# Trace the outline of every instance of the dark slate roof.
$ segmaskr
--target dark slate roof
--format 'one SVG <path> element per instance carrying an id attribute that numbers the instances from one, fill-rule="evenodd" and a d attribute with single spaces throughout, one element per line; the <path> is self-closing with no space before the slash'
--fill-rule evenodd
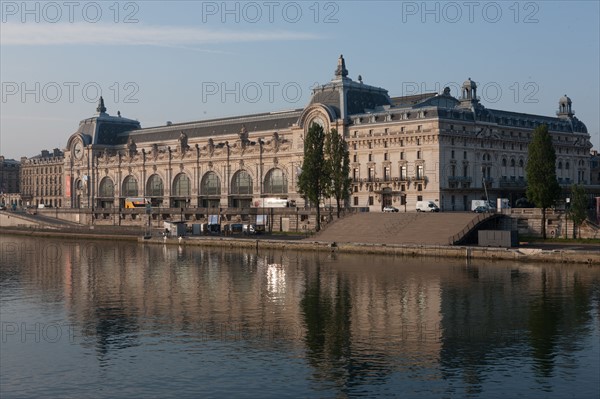
<path id="1" fill-rule="evenodd" d="M 500 110 L 492 109 L 487 109 L 491 116 L 495 118 L 494 122 L 501 124 L 501 120 L 499 118 L 515 119 L 520 120 L 527 120 L 535 123 L 552 124 L 567 125 L 570 131 L 575 132 L 587 133 L 587 128 L 584 123 L 580 121 L 575 117 L 568 119 L 539 115 Z M 522 127 L 535 127 L 533 126 L 511 125 L 509 126 Z"/>
<path id="2" fill-rule="evenodd" d="M 411 107 L 432 97 L 437 96 L 437 93 L 424 93 L 422 94 L 413 95 L 407 96 L 395 97 L 391 98 L 392 104 L 396 107 Z"/>
<path id="3" fill-rule="evenodd" d="M 87 137 L 88 143 L 109 145 L 117 144 L 117 137 L 121 132 L 141 129 L 139 121 L 121 117 L 112 116 L 104 112 L 101 112 L 94 116 L 81 121 L 77 131 L 72 137 L 75 135 L 81 134 Z"/>
<path id="4" fill-rule="evenodd" d="M 326 105 L 335 110 L 339 118 L 342 114 L 340 100 L 340 93 L 343 89 L 346 93 L 346 116 L 361 114 L 378 107 L 393 105 L 386 89 L 355 82 L 351 78 L 344 77 L 320 86 L 314 89 L 309 106 L 318 103 Z"/>
<path id="5" fill-rule="evenodd" d="M 118 134 L 114 144 L 126 144 L 130 137 L 137 143 L 158 142 L 178 139 L 182 132 L 186 134 L 189 139 L 201 137 L 212 137 L 229 134 L 237 134 L 245 127 L 248 133 L 260 131 L 276 131 L 289 128 L 297 122 L 303 110 L 300 109 L 289 111 L 265 113 L 200 121 L 173 124 L 169 125 L 146 128 L 136 130 L 124 131 Z"/>

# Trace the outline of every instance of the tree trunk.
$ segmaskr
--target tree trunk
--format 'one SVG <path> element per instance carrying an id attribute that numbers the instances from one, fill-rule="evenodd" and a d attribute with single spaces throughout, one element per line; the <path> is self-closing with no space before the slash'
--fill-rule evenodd
<path id="1" fill-rule="evenodd" d="M 573 223 L 573 239 L 576 239 L 577 237 L 577 231 L 578 231 L 577 227 L 578 227 L 576 223 L 574 221 Z"/>
<path id="2" fill-rule="evenodd" d="M 339 220 L 340 216 L 340 198 L 338 197 L 336 197 L 337 213 L 337 217 Z"/>
<path id="3" fill-rule="evenodd" d="M 319 201 L 317 201 L 317 205 L 316 226 L 316 232 L 320 231 L 320 206 Z"/>
<path id="4" fill-rule="evenodd" d="M 546 233 L 546 208 L 542 208 L 542 221 L 541 225 L 542 229 L 542 238 L 545 240 L 547 238 Z"/>

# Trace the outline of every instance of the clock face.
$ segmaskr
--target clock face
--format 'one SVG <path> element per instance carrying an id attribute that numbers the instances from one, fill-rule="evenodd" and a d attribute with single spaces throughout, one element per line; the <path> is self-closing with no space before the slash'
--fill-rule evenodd
<path id="1" fill-rule="evenodd" d="M 73 156 L 78 159 L 81 159 L 83 155 L 83 144 L 81 141 L 77 141 L 74 146 L 73 149 Z"/>

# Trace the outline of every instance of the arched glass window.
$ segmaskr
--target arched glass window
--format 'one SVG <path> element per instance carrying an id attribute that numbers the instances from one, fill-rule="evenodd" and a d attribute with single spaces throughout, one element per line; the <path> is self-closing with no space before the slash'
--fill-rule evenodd
<path id="1" fill-rule="evenodd" d="M 524 166 L 524 162 L 521 158 L 519 161 L 519 167 L 523 168 Z"/>
<path id="2" fill-rule="evenodd" d="M 250 175 L 246 171 L 242 170 L 237 172 L 234 176 L 232 180 L 231 194 L 236 195 L 251 195 L 253 191 L 252 188 L 252 179 Z"/>
<path id="3" fill-rule="evenodd" d="M 146 195 L 153 197 L 161 197 L 164 195 L 163 182 L 161 178 L 156 174 L 150 176 L 147 183 L 146 190 Z"/>
<path id="4" fill-rule="evenodd" d="M 511 159 L 510 165 L 511 167 L 515 167 L 515 160 L 513 159 Z"/>
<path id="5" fill-rule="evenodd" d="M 172 196 L 175 197 L 186 197 L 190 196 L 190 181 L 185 173 L 179 173 L 175 178 L 173 183 L 173 187 Z"/>
<path id="6" fill-rule="evenodd" d="M 138 183 L 136 178 L 130 175 L 124 179 L 122 186 L 122 196 L 125 197 L 136 197 L 139 195 L 138 188 Z"/>
<path id="7" fill-rule="evenodd" d="M 570 167 L 570 166 L 569 162 L 566 162 L 565 165 L 565 169 L 567 169 L 567 171 Z"/>
<path id="8" fill-rule="evenodd" d="M 100 183 L 99 190 L 99 197 L 104 198 L 113 198 L 114 196 L 114 185 L 112 180 L 108 177 L 104 177 L 101 181 Z"/>
<path id="9" fill-rule="evenodd" d="M 559 161 L 558 163 L 558 167 L 557 167 L 559 170 L 562 169 L 562 165 L 563 167 L 562 162 L 563 161 Z"/>
<path id="10" fill-rule="evenodd" d="M 504 157 L 502 160 L 502 166 L 505 167 L 507 166 L 507 161 Z"/>
<path id="11" fill-rule="evenodd" d="M 219 177 L 213 172 L 209 172 L 204 175 L 201 184 L 201 195 L 210 196 L 217 195 L 221 195 L 220 181 Z"/>
<path id="12" fill-rule="evenodd" d="M 267 174 L 265 178 L 264 185 L 264 192 L 272 194 L 286 194 L 288 191 L 288 185 L 287 180 L 281 169 L 271 169 Z"/>

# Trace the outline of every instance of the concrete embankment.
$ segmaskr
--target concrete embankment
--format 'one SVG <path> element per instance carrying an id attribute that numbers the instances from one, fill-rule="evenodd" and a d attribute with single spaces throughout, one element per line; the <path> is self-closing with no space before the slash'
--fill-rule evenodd
<path id="1" fill-rule="evenodd" d="M 336 243 L 310 240 L 312 239 L 291 240 L 282 238 L 276 239 L 270 239 L 263 236 L 259 238 L 201 237 L 171 238 L 166 239 L 159 237 L 145 239 L 137 233 L 123 231 L 119 234 L 111 234 L 104 232 L 90 230 L 82 231 L 76 231 L 3 228 L 0 232 L 0 238 L 15 235 L 34 237 L 63 238 L 90 240 L 107 240 L 132 241 L 150 245 L 178 245 L 208 247 L 243 248 L 258 250 L 268 249 L 287 250 L 319 251 L 364 254 L 376 254 L 398 256 L 445 258 L 454 258 L 470 260 L 484 259 L 489 260 L 505 260 L 525 262 L 564 263 L 578 263 L 600 265 L 600 251 L 559 249 L 547 250 L 535 248 L 489 248 L 464 246 L 396 244 L 352 243 Z"/>
<path id="2" fill-rule="evenodd" d="M 184 245 L 210 247 L 224 247 L 233 248 L 295 250 L 320 251 L 365 254 L 376 254 L 400 256 L 415 256 L 446 258 L 460 258 L 468 260 L 482 259 L 489 260 L 507 260 L 523 262 L 568 263 L 600 264 L 600 252 L 596 251 L 576 250 L 546 250 L 531 248 L 485 248 L 465 246 L 423 245 L 387 245 L 363 243 L 336 243 L 313 241 L 309 239 L 299 240 L 255 239 L 246 239 L 213 237 L 181 238 L 155 238 L 147 239 L 139 238 L 139 243 L 163 245 Z"/>
<path id="3" fill-rule="evenodd" d="M 77 231 L 73 229 L 69 230 L 53 230 L 30 228 L 3 228 L 0 232 L 0 236 L 21 236 L 38 237 L 59 238 L 80 239 L 84 240 L 88 239 L 93 240 L 116 240 L 137 241 L 139 237 L 139 234 L 133 234 L 129 232 L 124 232 L 120 234 L 108 234 L 104 232 L 95 232 L 89 228 L 85 230 L 82 229 Z"/>

